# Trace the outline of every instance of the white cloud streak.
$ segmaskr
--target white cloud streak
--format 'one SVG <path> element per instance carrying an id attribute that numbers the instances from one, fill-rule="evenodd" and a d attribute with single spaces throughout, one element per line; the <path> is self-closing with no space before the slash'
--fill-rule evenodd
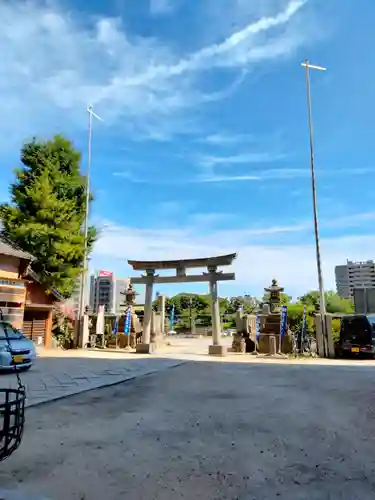
<path id="1" fill-rule="evenodd" d="M 251 64 L 277 57 L 282 53 L 288 55 L 304 41 L 299 35 L 289 34 L 283 29 L 305 4 L 302 0 L 293 0 L 280 12 L 272 16 L 263 17 L 229 36 L 221 42 L 209 45 L 189 54 L 177 53 L 173 47 L 156 39 L 141 37 L 127 31 L 119 20 L 111 18 L 83 19 L 59 7 L 56 2 L 44 4 L 36 0 L 25 2 L 0 2 L 0 51 L 2 55 L 0 70 L 0 107 L 2 111 L 0 134 L 9 143 L 9 129 L 22 136 L 50 128 L 69 120 L 78 120 L 88 103 L 93 103 L 108 125 L 125 116 L 122 126 L 138 132 L 143 126 L 150 130 L 162 130 L 164 134 L 178 130 L 179 119 L 183 123 L 196 104 L 226 98 L 240 85 Z M 228 88 L 214 90 L 209 95 L 201 91 L 201 73 L 212 68 L 234 68 L 242 72 Z"/>
<path id="2" fill-rule="evenodd" d="M 172 77 L 179 76 L 185 73 L 215 67 L 242 67 L 247 63 L 264 59 L 272 58 L 272 51 L 270 47 L 274 48 L 275 56 L 280 55 L 280 51 L 276 48 L 278 44 L 274 43 L 265 46 L 264 44 L 257 45 L 254 37 L 279 26 L 286 25 L 295 14 L 305 5 L 306 1 L 302 0 L 292 0 L 282 12 L 272 17 L 264 17 L 257 21 L 248 25 L 243 29 L 234 33 L 221 43 L 215 44 L 205 47 L 190 55 L 186 58 L 180 59 L 177 63 L 168 65 L 153 65 L 147 71 L 136 76 L 125 80 L 123 84 L 128 87 L 148 83 L 158 78 Z M 275 37 L 274 42 L 279 41 L 279 38 Z M 287 52 L 292 48 L 293 44 L 292 42 Z"/>
<path id="3" fill-rule="evenodd" d="M 242 153 L 230 156 L 222 156 L 206 155 L 201 158 L 198 162 L 200 166 L 207 167 L 244 164 L 255 163 L 265 163 L 274 162 L 283 159 L 285 155 L 265 152 L 258 153 Z"/>
<path id="4" fill-rule="evenodd" d="M 214 133 L 216 134 L 211 134 L 199 140 L 198 142 L 206 143 L 207 144 L 217 146 L 227 146 L 236 145 L 240 143 L 252 142 L 255 138 L 249 134 L 238 134 L 218 133 Z"/>
<path id="5" fill-rule="evenodd" d="M 234 182 L 251 181 L 286 180 L 294 178 L 305 177 L 309 175 L 309 171 L 306 169 L 299 169 L 281 168 L 279 169 L 273 169 L 258 171 L 248 175 L 227 175 L 213 174 L 211 173 L 207 175 L 203 174 L 202 176 L 197 178 L 197 182 L 208 183 L 217 183 Z"/>

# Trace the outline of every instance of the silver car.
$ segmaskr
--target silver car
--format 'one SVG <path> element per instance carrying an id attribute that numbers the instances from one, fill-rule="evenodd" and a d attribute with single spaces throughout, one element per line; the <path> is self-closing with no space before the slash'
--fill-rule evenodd
<path id="1" fill-rule="evenodd" d="M 8 370 L 16 365 L 21 369 L 29 369 L 32 365 L 36 358 L 36 351 L 33 342 L 25 337 L 22 332 L 16 329 L 10 324 L 0 320 L 0 370 Z M 9 340 L 9 344 L 7 340 L 7 336 Z"/>

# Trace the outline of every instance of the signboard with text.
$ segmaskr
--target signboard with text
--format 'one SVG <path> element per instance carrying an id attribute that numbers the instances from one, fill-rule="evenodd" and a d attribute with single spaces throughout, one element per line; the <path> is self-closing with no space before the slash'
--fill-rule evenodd
<path id="1" fill-rule="evenodd" d="M 102 277 L 109 277 L 113 275 L 113 273 L 109 271 L 101 270 L 99 272 L 99 276 Z"/>

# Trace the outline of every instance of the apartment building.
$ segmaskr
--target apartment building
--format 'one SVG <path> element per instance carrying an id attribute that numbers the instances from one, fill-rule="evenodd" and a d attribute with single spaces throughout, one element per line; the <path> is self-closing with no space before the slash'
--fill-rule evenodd
<path id="1" fill-rule="evenodd" d="M 100 305 L 104 305 L 105 312 L 115 314 L 124 312 L 125 306 L 124 304 L 125 298 L 123 294 L 129 286 L 130 280 L 129 278 L 118 278 L 111 272 L 101 270 L 96 274 L 91 276 L 90 285 L 90 307 L 94 313 L 96 313 Z"/>
<path id="2" fill-rule="evenodd" d="M 354 289 L 363 288 L 375 288 L 375 262 L 369 259 L 368 261 L 360 262 L 347 261 L 347 265 L 340 265 L 335 267 L 336 286 L 337 292 L 341 298 L 353 298 L 354 294 Z"/>

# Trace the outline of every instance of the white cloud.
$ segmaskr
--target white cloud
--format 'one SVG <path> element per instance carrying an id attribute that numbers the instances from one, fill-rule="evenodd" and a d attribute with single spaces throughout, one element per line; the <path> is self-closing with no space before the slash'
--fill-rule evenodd
<path id="1" fill-rule="evenodd" d="M 111 18 L 82 19 L 58 6 L 56 2 L 44 4 L 36 0 L 25 2 L 0 2 L 0 51 L 2 55 L 0 67 L 0 106 L 3 118 L 0 127 L 0 135 L 8 145 L 11 133 L 22 136 L 53 128 L 59 128 L 64 121 L 78 120 L 84 124 L 84 110 L 88 103 L 93 103 L 107 125 L 126 115 L 121 125 L 136 133 L 145 128 L 149 132 L 161 130 L 163 135 L 179 129 L 197 103 L 225 98 L 240 85 L 251 64 L 283 54 L 287 55 L 304 41 L 300 34 L 286 32 L 288 23 L 304 5 L 303 1 L 293 0 L 279 13 L 261 18 L 236 31 L 219 43 L 208 45 L 189 54 L 178 53 L 173 46 L 153 38 L 145 38 L 129 32 L 119 20 Z M 200 72 L 213 68 L 238 68 L 241 75 L 227 88 L 214 90 L 208 95 L 200 91 Z"/>
<path id="2" fill-rule="evenodd" d="M 299 177 L 305 177 L 309 175 L 309 171 L 306 169 L 301 169 L 282 168 L 278 169 L 271 169 L 254 172 L 253 174 L 235 175 L 223 175 L 212 173 L 204 174 L 197 178 L 195 182 L 210 183 L 220 183 L 231 182 L 252 181 L 277 180 L 286 180 Z"/>
<path id="3" fill-rule="evenodd" d="M 199 140 L 199 142 L 203 142 L 210 145 L 219 146 L 225 146 L 236 145 L 240 143 L 251 142 L 255 139 L 251 134 L 238 134 L 218 133 L 214 133 L 216 134 L 211 134 Z"/>
<path id="4" fill-rule="evenodd" d="M 234 264 L 236 275 L 236 285 L 240 285 L 253 293 L 259 294 L 272 278 L 277 277 L 288 293 L 295 296 L 317 286 L 315 247 L 313 243 L 311 225 L 303 223 L 289 226 L 281 226 L 254 228 L 239 230 L 227 229 L 212 231 L 198 231 L 195 226 L 176 229 L 137 229 L 112 225 L 102 235 L 101 239 L 97 242 L 93 258 L 97 268 L 103 260 L 108 259 L 116 266 L 116 260 L 129 258 L 142 260 L 187 258 L 210 256 L 234 252 L 238 252 L 238 257 Z M 344 262 L 348 259 L 357 260 L 365 260 L 372 256 L 368 252 L 375 244 L 375 233 L 354 237 L 322 238 L 321 248 L 326 289 L 334 288 L 334 266 Z M 284 234 L 301 232 L 303 236 L 298 244 L 283 243 Z M 278 237 L 273 244 L 263 240 L 272 236 Z"/>
<path id="5" fill-rule="evenodd" d="M 222 183 L 231 182 L 254 181 L 261 181 L 262 177 L 259 175 L 219 175 L 213 174 L 215 175 L 210 175 L 206 176 L 204 175 L 197 179 L 197 182 L 206 183 Z"/>
<path id="6" fill-rule="evenodd" d="M 156 15 L 163 15 L 172 13 L 175 9 L 177 0 L 150 0 L 150 10 L 151 14 Z"/>
<path id="7" fill-rule="evenodd" d="M 207 46 L 172 64 L 167 65 L 159 64 L 151 65 L 147 71 L 136 76 L 125 80 L 123 84 L 128 87 L 148 83 L 158 78 L 174 77 L 194 71 L 216 67 L 220 68 L 241 67 L 251 62 L 258 62 L 262 60 L 280 56 L 283 52 L 289 53 L 295 46 L 292 39 L 275 35 L 270 43 L 263 43 L 257 44 L 256 35 L 265 33 L 273 29 L 287 24 L 293 17 L 305 4 L 306 0 L 291 0 L 283 11 L 274 16 L 264 17 L 229 36 L 223 42 Z M 298 38 L 298 45 L 302 41 Z"/>
<path id="8" fill-rule="evenodd" d="M 258 153 L 240 153 L 235 155 L 229 156 L 223 156 L 205 155 L 200 158 L 198 164 L 204 167 L 212 167 L 218 165 L 231 165 L 240 164 L 259 163 L 263 163 L 274 162 L 283 159 L 284 155 L 265 152 L 260 152 Z"/>

